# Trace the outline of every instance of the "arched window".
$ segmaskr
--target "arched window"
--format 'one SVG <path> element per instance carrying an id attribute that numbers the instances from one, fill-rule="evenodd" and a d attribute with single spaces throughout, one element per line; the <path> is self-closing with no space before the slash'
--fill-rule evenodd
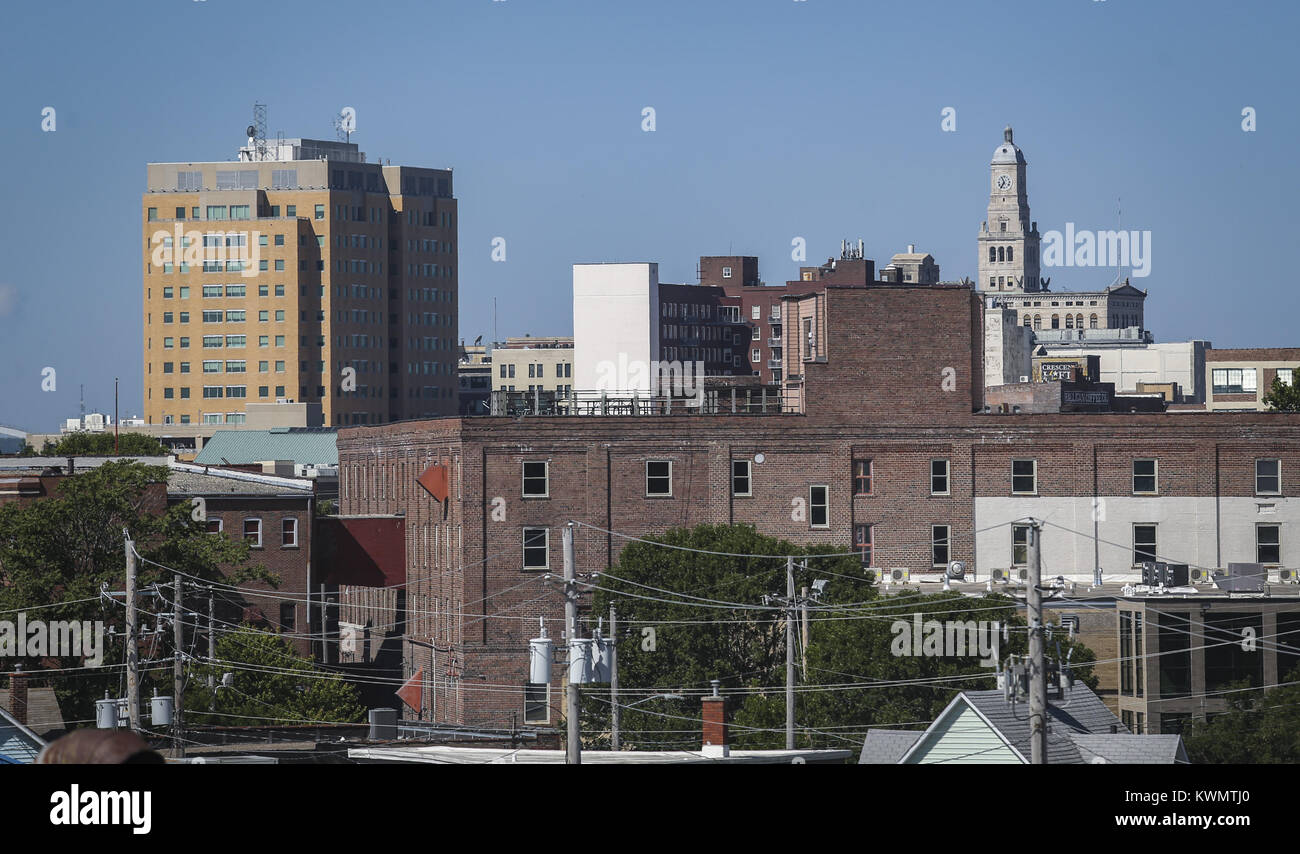
<path id="1" fill-rule="evenodd" d="M 1041 315 L 1035 314 L 1033 321 L 1033 328 L 1036 330 L 1041 330 Z"/>
<path id="2" fill-rule="evenodd" d="M 1076 328 L 1080 329 L 1084 329 L 1083 322 L 1083 314 L 1077 314 L 1075 319 L 1076 321 Z"/>
<path id="3" fill-rule="evenodd" d="M 989 250 L 989 262 L 994 262 L 997 260 L 996 255 L 996 248 L 990 245 Z"/>
<path id="4" fill-rule="evenodd" d="M 1027 313 L 1023 317 L 1023 324 L 1026 328 L 1031 326 L 1031 318 Z"/>
<path id="5" fill-rule="evenodd" d="M 1009 263 L 1014 261 L 1014 247 L 1007 247 L 1006 252 L 1006 259 Z"/>
<path id="6" fill-rule="evenodd" d="M 1004 251 L 1003 247 L 997 247 L 997 260 L 1000 262 L 1004 261 Z"/>
<path id="7" fill-rule="evenodd" d="M 1053 314 L 1051 318 L 1051 329 L 1060 329 L 1060 319 L 1059 315 Z"/>
<path id="8" fill-rule="evenodd" d="M 1074 317 L 1068 313 L 1065 317 L 1065 329 L 1074 329 Z"/>
<path id="9" fill-rule="evenodd" d="M 1089 328 L 1094 329 L 1098 328 L 1098 317 L 1095 313 L 1090 316 Z"/>

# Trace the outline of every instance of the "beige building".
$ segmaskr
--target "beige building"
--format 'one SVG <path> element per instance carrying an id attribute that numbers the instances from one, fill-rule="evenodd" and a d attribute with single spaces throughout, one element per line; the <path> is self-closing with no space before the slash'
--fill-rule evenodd
<path id="1" fill-rule="evenodd" d="M 1267 410 L 1264 399 L 1271 389 L 1275 377 L 1288 384 L 1294 383 L 1296 370 L 1300 370 L 1300 348 L 1281 348 L 1217 349 L 1210 348 L 1205 351 L 1206 406 L 1207 410 Z"/>
<path id="2" fill-rule="evenodd" d="M 493 391 L 552 391 L 568 395 L 573 389 L 574 341 L 573 337 L 511 337 L 503 345 L 492 349 Z"/>
<path id="3" fill-rule="evenodd" d="M 318 402 L 325 425 L 377 424 L 404 419 L 457 413 L 457 207 L 450 170 L 368 164 L 356 144 L 305 139 L 250 140 L 235 162 L 150 163 L 142 203 L 145 422 L 154 425 L 245 425 L 248 403 Z"/>
<path id="4" fill-rule="evenodd" d="M 916 253 L 914 244 L 909 244 L 907 252 L 895 254 L 889 263 L 880 272 L 880 280 L 905 284 L 937 284 L 940 280 L 940 269 L 933 256 L 928 253 Z"/>

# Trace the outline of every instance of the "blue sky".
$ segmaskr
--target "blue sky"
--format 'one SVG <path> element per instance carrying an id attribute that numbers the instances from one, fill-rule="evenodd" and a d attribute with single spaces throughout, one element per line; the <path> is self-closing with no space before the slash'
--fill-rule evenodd
<path id="1" fill-rule="evenodd" d="M 356 141 L 371 159 L 454 169 L 460 208 L 460 335 L 491 339 L 496 296 L 499 335 L 571 334 L 571 264 L 578 261 L 657 260 L 663 281 L 693 282 L 699 254 L 755 254 L 768 283 L 796 276 L 790 240 L 805 237 L 809 264 L 837 253 L 841 238 L 862 239 L 878 266 L 911 242 L 936 256 L 946 280 L 976 274 L 976 236 L 987 202 L 987 163 L 1008 122 L 1028 157 L 1030 204 L 1040 229 L 1113 229 L 1120 197 L 1124 227 L 1152 232 L 1147 320 L 1158 340 L 1210 339 L 1217 347 L 1300 345 L 1294 326 L 1297 163 L 1296 4 L 1098 0 L 872 3 L 778 0 L 746 2 L 476 0 L 364 3 L 225 0 L 155 0 L 151 2 L 23 4 L 6 10 L 9 35 L 0 63 L 8 203 L 0 207 L 7 261 L 0 271 L 1 423 L 44 431 L 78 411 L 78 385 L 85 383 L 87 407 L 111 411 L 114 376 L 120 377 L 123 415 L 141 410 L 141 196 L 147 162 L 232 159 L 256 100 L 269 104 L 269 133 L 332 139 L 332 119 L 345 105 L 357 109 Z M 1110 284 L 1113 269 L 1048 270 L 1054 291 Z M 40 390 L 44 366 L 57 369 L 57 390 Z M 491 261 L 492 239 L 506 238 L 507 261 Z M 45 106 L 58 111 L 54 133 L 40 130 Z M 941 131 L 943 108 L 956 109 L 956 132 Z M 1242 131 L 1243 108 L 1256 109 L 1257 131 Z M 642 109 L 655 108 L 656 131 L 642 132 Z"/>

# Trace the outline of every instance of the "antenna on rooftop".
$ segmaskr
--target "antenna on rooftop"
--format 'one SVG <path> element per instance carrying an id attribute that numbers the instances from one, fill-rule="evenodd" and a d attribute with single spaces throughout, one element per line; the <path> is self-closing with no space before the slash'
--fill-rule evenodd
<path id="1" fill-rule="evenodd" d="M 333 125 L 336 131 L 336 136 L 339 141 L 344 142 L 350 142 L 350 135 L 355 129 L 355 112 L 350 112 L 352 108 L 346 108 L 333 119 Z"/>
<path id="2" fill-rule="evenodd" d="M 268 155 L 266 139 L 267 115 L 267 104 L 255 103 L 253 107 L 253 120 L 247 129 L 248 141 L 252 160 L 263 161 L 270 159 Z"/>

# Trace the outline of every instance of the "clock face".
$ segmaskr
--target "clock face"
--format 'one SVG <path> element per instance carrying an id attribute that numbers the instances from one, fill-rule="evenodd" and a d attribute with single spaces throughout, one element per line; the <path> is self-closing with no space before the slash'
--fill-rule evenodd
<path id="1" fill-rule="evenodd" d="M 996 185 L 999 190 L 1006 191 L 1010 189 L 1012 185 L 1012 179 L 1006 175 L 1002 175 L 997 180 Z"/>

